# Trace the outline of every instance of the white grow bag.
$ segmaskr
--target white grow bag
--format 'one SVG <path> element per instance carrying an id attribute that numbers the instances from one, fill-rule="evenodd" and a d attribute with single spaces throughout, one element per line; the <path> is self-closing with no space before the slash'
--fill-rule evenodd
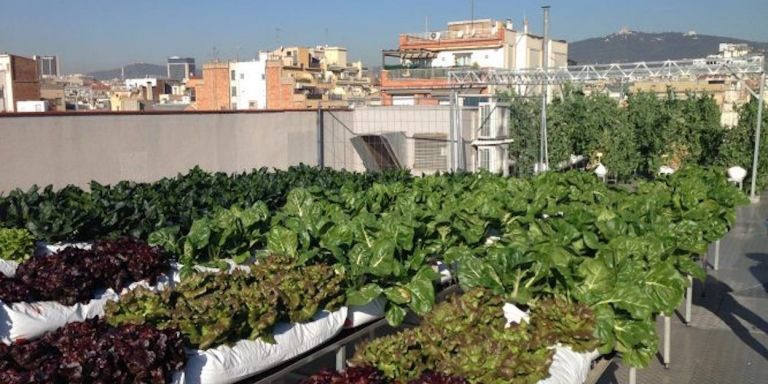
<path id="1" fill-rule="evenodd" d="M 53 331 L 70 323 L 81 322 L 96 317 L 102 317 L 105 312 L 105 307 L 109 301 L 117 301 L 120 297 L 114 290 L 108 289 L 97 294 L 95 298 L 85 303 L 79 303 L 69 306 L 52 301 L 7 304 L 0 301 L 0 341 L 9 344 L 19 339 L 27 340 L 37 338 L 48 332 Z M 122 293 L 141 287 L 152 289 L 162 289 L 170 283 L 169 276 L 161 276 L 155 286 L 150 286 L 146 281 L 136 282 L 123 289 Z"/>
<path id="2" fill-rule="evenodd" d="M 54 331 L 70 323 L 79 322 L 104 315 L 106 304 L 110 301 L 117 301 L 120 295 L 111 288 L 97 293 L 93 299 L 85 303 L 79 303 L 69 306 L 54 301 L 28 302 L 14 303 L 10 304 L 0 301 L 0 342 L 10 344 L 17 340 L 28 340 L 40 337 L 47 332 Z M 140 287 L 156 290 L 161 290 L 171 284 L 171 280 L 174 273 L 158 277 L 157 285 L 151 286 L 145 281 L 135 282 L 123 289 L 121 294 Z M 71 246 L 86 249 L 91 246 L 87 244 L 73 244 L 71 245 L 60 245 L 46 246 L 43 253 L 48 254 L 57 252 L 66 247 Z M 0 265 L 4 274 L 10 277 L 14 276 L 18 264 L 6 261 L 6 266 Z"/>
<path id="3" fill-rule="evenodd" d="M 564 346 L 558 345 L 553 347 L 555 351 L 552 364 L 549 369 L 549 377 L 537 384 L 583 384 L 587 379 L 590 369 L 592 361 L 596 359 L 600 356 L 598 352 L 594 351 L 583 353 L 574 352 L 571 348 Z M 521 321 L 528 321 L 529 315 L 512 304 L 506 304 L 503 309 L 508 323 L 518 323 Z"/>
<path id="4" fill-rule="evenodd" d="M 302 324 L 281 323 L 275 326 L 274 331 L 275 345 L 258 340 L 252 341 L 243 339 L 232 346 L 222 346 L 204 351 L 196 350 L 188 352 L 188 360 L 184 372 L 175 376 L 173 384 L 225 384 L 234 383 L 258 374 L 289 360 L 329 340 L 341 332 L 347 317 L 347 308 L 343 307 L 335 312 L 322 311 L 318 313 L 311 322 Z"/>

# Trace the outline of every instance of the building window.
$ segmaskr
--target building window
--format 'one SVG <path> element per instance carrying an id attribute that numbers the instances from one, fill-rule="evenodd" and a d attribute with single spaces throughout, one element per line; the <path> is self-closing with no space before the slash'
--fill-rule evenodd
<path id="1" fill-rule="evenodd" d="M 491 171 L 491 149 L 487 148 L 481 148 L 478 152 L 478 167 L 480 170 L 484 170 Z"/>
<path id="2" fill-rule="evenodd" d="M 231 95 L 232 97 L 236 97 L 237 96 L 236 87 L 231 87 Z"/>
<path id="3" fill-rule="evenodd" d="M 231 72 L 231 80 L 236 80 L 236 73 L 233 69 Z"/>
<path id="4" fill-rule="evenodd" d="M 492 136 L 492 120 L 491 116 L 492 110 L 490 105 L 486 104 L 484 105 L 480 105 L 480 118 L 479 125 L 480 123 L 479 135 L 480 137 L 487 138 Z"/>
<path id="5" fill-rule="evenodd" d="M 244 73 L 242 73 L 241 72 L 240 77 L 241 80 L 244 79 Z"/>
<path id="6" fill-rule="evenodd" d="M 464 66 L 466 67 L 471 66 L 471 53 L 463 53 L 459 54 L 455 54 L 454 56 L 455 60 L 455 65 L 458 66 Z"/>
<path id="7" fill-rule="evenodd" d="M 262 80 L 265 80 L 265 74 L 262 74 L 261 76 Z"/>

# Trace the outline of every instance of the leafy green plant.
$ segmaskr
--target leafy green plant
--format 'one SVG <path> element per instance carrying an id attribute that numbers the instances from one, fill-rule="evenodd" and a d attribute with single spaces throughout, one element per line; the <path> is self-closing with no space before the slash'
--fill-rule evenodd
<path id="1" fill-rule="evenodd" d="M 22 262 L 29 258 L 33 254 L 35 247 L 35 241 L 33 236 L 26 229 L 18 229 L 0 228 L 0 259 L 18 262 Z"/>
<path id="2" fill-rule="evenodd" d="M 175 288 L 158 293 L 145 289 L 136 289 L 121 297 L 120 302 L 111 302 L 106 306 L 107 320 L 110 324 L 149 324 L 161 329 L 177 328 L 196 348 L 205 349 L 246 339 L 251 340 L 260 338 L 266 341 L 274 341 L 271 330 L 276 323 L 282 321 L 307 322 L 320 310 L 337 310 L 344 301 L 342 286 L 343 272 L 326 265 L 296 266 L 290 258 L 272 256 L 251 267 L 251 272 L 236 271 L 231 273 L 206 273 L 196 272 L 186 275 Z"/>
<path id="3" fill-rule="evenodd" d="M 585 306 L 572 304 L 563 299 L 542 301 L 532 314 L 530 323 L 525 322 L 507 325 L 502 309 L 504 302 L 503 297 L 486 290 L 476 289 L 437 305 L 432 312 L 425 316 L 419 326 L 399 333 L 374 340 L 360 347 L 351 363 L 358 365 L 372 365 L 393 381 L 404 382 L 415 379 L 427 372 L 440 372 L 453 376 L 466 378 L 469 383 L 535 383 L 547 377 L 553 351 L 547 348 L 559 342 L 569 346 L 573 341 L 578 349 L 588 348 L 596 343 L 594 335 L 594 314 Z M 559 319 L 553 318 L 558 315 L 565 315 Z"/>

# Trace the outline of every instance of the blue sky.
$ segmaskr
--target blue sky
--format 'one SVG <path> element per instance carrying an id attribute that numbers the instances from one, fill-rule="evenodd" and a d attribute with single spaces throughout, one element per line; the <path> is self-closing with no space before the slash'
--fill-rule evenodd
<path id="1" fill-rule="evenodd" d="M 260 49 L 270 49 L 280 45 L 307 45 L 330 44 L 347 46 L 351 58 L 363 59 L 366 65 L 378 65 L 381 49 L 396 47 L 398 33 L 424 31 L 425 18 L 429 17 L 431 29 L 440 30 L 448 20 L 470 19 L 470 0 L 285 0 L 281 1 L 249 0 L 127 0 L 0 0 L 0 50 L 24 55 L 43 54 L 60 55 L 64 72 L 81 72 L 118 67 L 123 64 L 135 62 L 163 63 L 168 55 L 194 56 L 199 63 L 210 60 L 215 46 L 220 58 L 251 57 Z M 635 30 L 654 32 L 695 30 L 699 32 L 768 42 L 768 0 L 641 0 L 629 1 L 607 0 L 555 0 L 545 1 L 475 0 L 475 14 L 477 18 L 513 19 L 518 24 L 528 15 L 533 31 L 541 31 L 541 6 L 545 3 L 552 5 L 551 32 L 553 37 L 571 41 L 610 34 L 625 26 Z"/>

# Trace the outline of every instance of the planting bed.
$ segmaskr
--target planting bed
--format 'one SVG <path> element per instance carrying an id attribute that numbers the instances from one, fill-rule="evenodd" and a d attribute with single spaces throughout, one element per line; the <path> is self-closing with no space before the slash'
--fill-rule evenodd
<path id="1" fill-rule="evenodd" d="M 350 360 L 357 368 L 343 375 L 321 374 L 310 383 L 535 383 L 551 377 L 561 350 L 590 357 L 616 352 L 631 366 L 644 367 L 658 350 L 653 319 L 660 314 L 669 314 L 680 304 L 690 276 L 703 276 L 697 258 L 734 223 L 734 207 L 745 199 L 718 170 L 691 168 L 655 181 L 637 183 L 631 190 L 603 185 L 591 173 L 550 173 L 529 180 L 504 178 L 488 174 L 456 174 L 412 178 L 404 173 L 356 174 L 301 167 L 284 172 L 257 171 L 239 175 L 208 174 L 199 170 L 151 184 L 121 183 L 115 186 L 93 185 L 89 193 L 75 188 L 16 191 L 0 199 L 0 250 L 14 276 L 0 277 L 0 297 L 9 327 L 23 327 L 34 320 L 7 316 L 10 308 L 70 307 L 90 303 L 104 291 L 114 292 L 97 311 L 79 310 L 22 339 L 51 340 L 59 329 L 97 324 L 109 335 L 105 347 L 130 326 L 181 337 L 186 353 L 184 359 L 157 363 L 175 369 L 175 377 L 142 370 L 118 357 L 104 357 L 128 377 L 152 377 L 154 382 L 231 383 L 256 374 L 322 344 L 342 331 L 384 317 L 393 327 L 401 324 L 409 312 L 423 317 L 420 327 L 368 343 Z M 19 356 L 25 341 L 6 336 L 0 363 L 22 373 L 30 361 Z M 90 250 L 64 248 L 50 255 L 31 256 L 35 241 L 94 242 Z M 436 286 L 454 278 L 466 293 L 435 307 Z M 504 317 L 504 303 L 530 312 L 510 325 Z M 57 361 L 60 349 L 45 347 L 36 352 L 40 361 Z M 76 369 L 98 375 L 104 364 L 78 360 Z M 81 321 L 98 316 L 107 321 L 95 323 Z M 28 382 L 51 382 L 32 377 Z"/>

